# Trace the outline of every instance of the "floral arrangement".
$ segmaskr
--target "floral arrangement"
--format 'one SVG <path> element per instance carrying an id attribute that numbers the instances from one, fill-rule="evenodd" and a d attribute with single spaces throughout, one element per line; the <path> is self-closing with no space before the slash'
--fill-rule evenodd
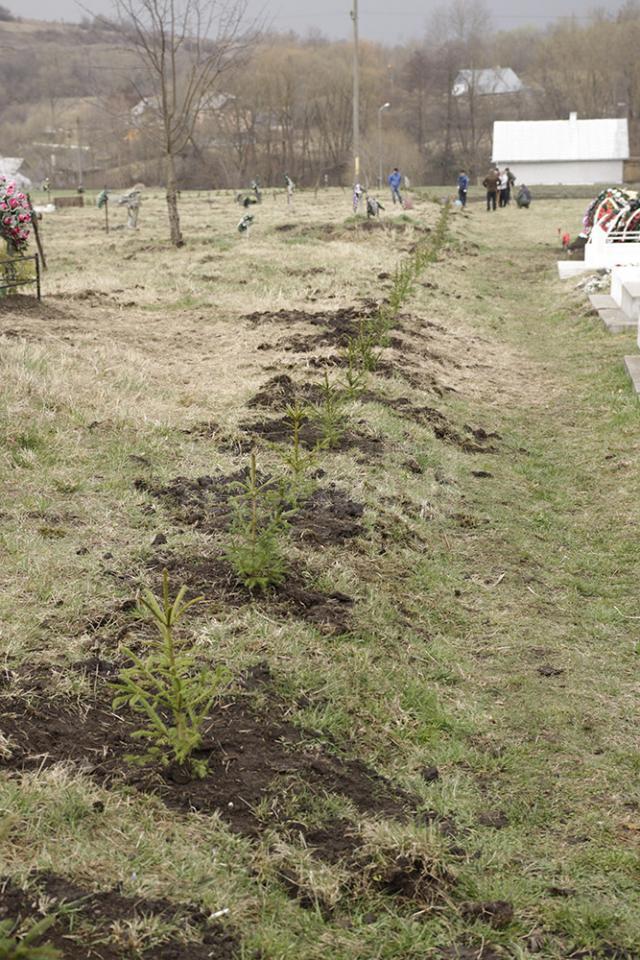
<path id="1" fill-rule="evenodd" d="M 32 218 L 30 203 L 26 195 L 18 190 L 16 182 L 0 175 L 0 236 L 4 239 L 16 250 L 21 251 L 27 246 Z"/>

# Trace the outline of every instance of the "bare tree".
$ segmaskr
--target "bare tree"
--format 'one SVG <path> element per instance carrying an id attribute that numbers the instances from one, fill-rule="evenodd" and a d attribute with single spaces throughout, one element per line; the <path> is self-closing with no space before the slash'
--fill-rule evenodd
<path id="1" fill-rule="evenodd" d="M 165 163 L 166 191 L 171 242 L 177 247 L 183 244 L 178 206 L 176 171 L 176 158 L 190 145 L 201 110 L 211 108 L 220 92 L 220 77 L 243 57 L 255 34 L 255 25 L 250 29 L 245 22 L 247 0 L 114 0 L 120 34 L 139 57 L 139 74 L 132 81 L 140 98 L 141 112 L 151 116 L 162 145 Z"/>

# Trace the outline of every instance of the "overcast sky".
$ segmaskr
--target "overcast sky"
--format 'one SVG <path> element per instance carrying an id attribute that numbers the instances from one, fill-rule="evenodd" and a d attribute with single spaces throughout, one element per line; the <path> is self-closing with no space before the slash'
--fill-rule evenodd
<path id="1" fill-rule="evenodd" d="M 311 28 L 316 28 L 333 38 L 346 36 L 351 28 L 350 16 L 351 0 L 248 0 L 254 12 L 263 9 L 276 30 L 291 30 L 304 34 Z M 359 0 L 360 8 L 361 32 L 363 36 L 392 43 L 422 37 L 430 12 L 442 4 L 443 0 Z M 487 0 L 496 27 L 506 29 L 527 24 L 541 25 L 560 16 L 584 16 L 593 5 L 614 12 L 620 7 L 622 0 L 594 0 L 593 4 L 586 0 Z M 16 14 L 26 18 L 78 20 L 84 15 L 81 7 L 73 0 L 0 0 Z M 108 13 L 111 8 L 110 0 L 83 0 L 83 6 L 96 12 Z"/>

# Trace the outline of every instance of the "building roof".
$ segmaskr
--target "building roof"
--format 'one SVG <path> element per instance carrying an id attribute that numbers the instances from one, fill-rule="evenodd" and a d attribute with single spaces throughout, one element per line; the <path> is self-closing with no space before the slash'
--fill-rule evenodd
<path id="1" fill-rule="evenodd" d="M 462 96 L 472 88 L 478 95 L 498 95 L 518 93 L 524 89 L 524 85 L 514 71 L 510 68 L 497 67 L 477 70 L 464 69 L 459 72 L 455 80 L 452 90 L 453 96 Z"/>
<path id="2" fill-rule="evenodd" d="M 575 114 L 568 119 L 549 121 L 498 121 L 494 122 L 493 147 L 493 160 L 500 163 L 511 162 L 576 161 L 629 159 L 629 143 L 628 124 L 626 119 L 600 119 L 578 120 Z"/>

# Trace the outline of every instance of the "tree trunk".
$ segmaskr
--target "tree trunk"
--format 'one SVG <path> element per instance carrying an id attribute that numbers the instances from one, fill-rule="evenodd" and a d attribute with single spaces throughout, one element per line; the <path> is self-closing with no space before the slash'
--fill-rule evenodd
<path id="1" fill-rule="evenodd" d="M 170 237 L 172 244 L 180 248 L 184 243 L 180 228 L 180 222 L 177 195 L 177 190 L 174 155 L 170 152 L 167 152 L 166 159 L 166 196 L 170 229 Z"/>

